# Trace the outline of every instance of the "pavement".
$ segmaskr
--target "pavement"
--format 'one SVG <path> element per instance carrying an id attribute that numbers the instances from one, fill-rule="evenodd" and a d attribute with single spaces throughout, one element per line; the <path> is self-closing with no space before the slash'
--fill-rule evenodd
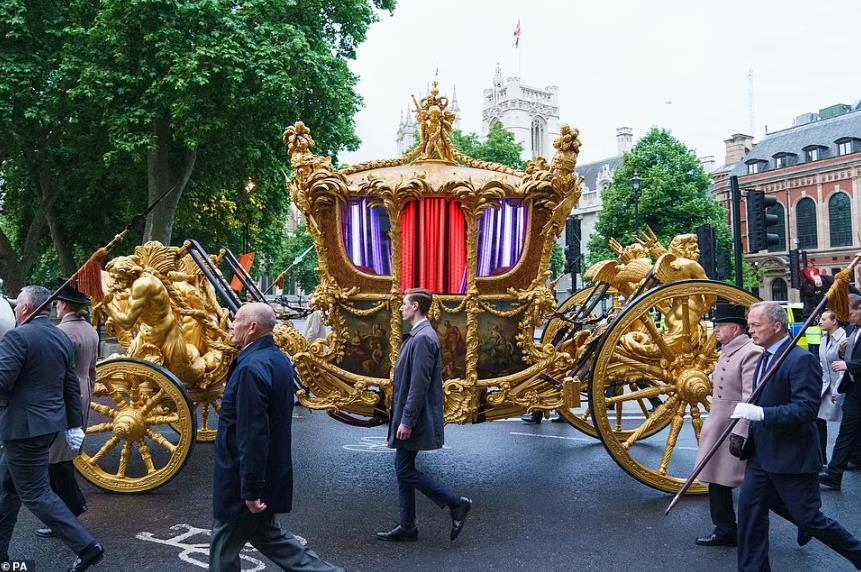
<path id="1" fill-rule="evenodd" d="M 352 571 L 597 570 L 661 571 L 692 567 L 698 570 L 735 570 L 736 553 L 734 548 L 703 548 L 695 546 L 694 537 L 711 531 L 706 497 L 686 497 L 668 517 L 663 515 L 671 497 L 642 485 L 623 472 L 599 443 L 565 424 L 526 425 L 514 420 L 467 426 L 448 426 L 445 450 L 420 454 L 418 466 L 476 503 L 462 534 L 455 542 L 448 541 L 449 515 L 418 495 L 419 539 L 416 543 L 386 543 L 374 540 L 374 532 L 392 527 L 397 523 L 397 497 L 392 466 L 393 452 L 385 447 L 386 428 L 362 429 L 345 426 L 320 413 L 297 409 L 294 420 L 294 511 L 281 520 L 326 559 Z M 196 444 L 188 463 L 177 477 L 162 488 L 147 494 L 123 495 L 102 492 L 84 483 L 90 509 L 81 519 L 107 548 L 107 557 L 99 571 L 192 571 L 206 568 L 211 517 L 212 445 Z M 795 529 L 777 517 L 771 518 L 771 568 L 782 571 L 851 570 L 849 563 L 815 540 L 802 549 L 795 544 Z M 58 539 L 41 540 L 32 535 L 39 522 L 24 508 L 15 531 L 10 556 L 34 559 L 38 572 L 64 571 L 74 557 Z M 842 492 L 822 491 L 824 511 L 855 533 L 861 533 L 861 515 L 858 511 L 861 473 L 846 473 Z M 673 462 L 692 465 L 695 452 L 692 434 L 683 433 Z M 276 570 L 275 566 L 254 550 L 243 553 L 243 570 Z"/>

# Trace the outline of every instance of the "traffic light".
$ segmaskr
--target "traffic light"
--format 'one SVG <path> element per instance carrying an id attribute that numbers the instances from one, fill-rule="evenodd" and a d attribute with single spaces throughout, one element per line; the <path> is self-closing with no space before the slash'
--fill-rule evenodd
<path id="1" fill-rule="evenodd" d="M 569 273 L 573 275 L 581 273 L 581 220 L 574 216 L 569 216 L 566 222 L 565 233 L 565 273 Z"/>
<path id="2" fill-rule="evenodd" d="M 716 264 L 716 243 L 713 228 L 708 225 L 703 225 L 697 228 L 697 235 L 700 252 L 700 257 L 699 262 L 710 279 L 717 279 Z"/>
<path id="3" fill-rule="evenodd" d="M 768 228 L 780 223 L 777 215 L 767 213 L 767 209 L 777 204 L 777 199 L 770 195 L 766 195 L 764 191 L 751 190 L 747 191 L 747 210 L 748 242 L 749 252 L 754 253 L 762 250 L 766 250 L 771 246 L 776 246 L 780 240 L 777 234 L 768 232 Z"/>
<path id="4" fill-rule="evenodd" d="M 789 250 L 789 262 L 790 284 L 791 288 L 800 289 L 800 275 L 801 271 L 800 254 L 798 249 Z"/>

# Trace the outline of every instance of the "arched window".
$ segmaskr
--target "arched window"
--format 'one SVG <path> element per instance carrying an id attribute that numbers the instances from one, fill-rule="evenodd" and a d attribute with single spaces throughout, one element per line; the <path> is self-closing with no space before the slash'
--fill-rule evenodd
<path id="1" fill-rule="evenodd" d="M 546 127 L 545 122 L 539 117 L 535 117 L 532 122 L 531 132 L 532 146 L 532 157 L 534 158 L 545 155 L 543 147 Z"/>
<path id="2" fill-rule="evenodd" d="M 832 195 L 828 202 L 830 234 L 830 247 L 848 246 L 852 246 L 852 232 L 850 200 L 847 194 L 839 192 Z"/>
<path id="3" fill-rule="evenodd" d="M 785 280 L 781 278 L 776 278 L 772 281 L 771 288 L 771 299 L 774 301 L 786 301 L 788 296 L 787 284 Z"/>
<path id="4" fill-rule="evenodd" d="M 779 238 L 778 243 L 768 248 L 768 252 L 778 252 L 786 250 L 786 232 L 785 211 L 782 203 L 778 203 L 768 209 L 768 214 L 772 214 L 778 217 L 778 223 L 769 229 L 769 231 L 773 231 Z"/>
<path id="5" fill-rule="evenodd" d="M 797 235 L 799 243 L 799 248 L 804 249 L 818 248 L 816 213 L 816 206 L 812 198 L 807 197 L 800 200 L 796 206 L 797 228 Z"/>

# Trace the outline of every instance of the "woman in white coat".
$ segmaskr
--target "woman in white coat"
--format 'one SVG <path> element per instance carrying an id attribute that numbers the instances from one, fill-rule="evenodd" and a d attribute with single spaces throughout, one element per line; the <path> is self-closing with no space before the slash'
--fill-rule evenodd
<path id="1" fill-rule="evenodd" d="M 827 422 L 840 422 L 842 415 L 842 396 L 838 394 L 838 389 L 843 373 L 832 371 L 831 365 L 835 361 L 840 360 L 839 351 L 840 342 L 847 337 L 832 311 L 826 311 L 820 317 L 819 324 L 823 333 L 823 338 L 819 348 L 819 356 L 822 372 L 821 402 L 818 414 L 817 425 L 819 433 L 821 455 L 823 464 L 827 464 Z"/>

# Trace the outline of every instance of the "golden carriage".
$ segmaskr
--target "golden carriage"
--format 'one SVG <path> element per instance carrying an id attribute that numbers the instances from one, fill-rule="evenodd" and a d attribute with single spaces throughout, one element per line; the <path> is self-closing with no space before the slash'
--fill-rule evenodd
<path id="1" fill-rule="evenodd" d="M 417 148 L 400 159 L 371 162 L 336 170 L 329 158 L 313 155 L 313 135 L 300 121 L 284 133 L 294 175 L 287 185 L 313 236 L 319 260 L 320 283 L 313 300 L 332 330 L 326 338 L 309 343 L 288 321 L 276 329 L 276 342 L 293 359 L 301 386 L 297 398 L 305 406 L 357 426 L 373 426 L 387 422 L 392 393 L 392 376 L 404 327 L 398 310 L 405 289 L 422 286 L 436 292 L 429 316 L 442 344 L 446 422 L 464 424 L 504 419 L 530 411 L 558 411 L 575 427 L 602 440 L 609 453 L 627 472 L 650 487 L 677 492 L 693 462 L 672 463 L 680 434 L 689 425 L 697 439 L 712 391 L 709 376 L 717 360 L 716 341 L 705 318 L 716 300 L 750 304 L 757 298 L 732 286 L 707 280 L 700 264 L 695 235 L 681 235 L 666 247 L 648 232 L 626 247 L 613 243 L 619 259 L 594 265 L 585 275 L 594 285 L 574 294 L 558 308 L 548 269 L 552 249 L 580 195 L 581 178 L 575 172 L 580 143 L 577 130 L 563 124 L 551 163 L 541 158 L 529 162 L 525 172 L 468 158 L 454 148 L 449 137 L 454 116 L 436 86 L 416 107 L 421 136 Z M 184 359 L 172 359 L 163 338 L 148 344 L 129 342 L 131 358 L 111 359 L 99 366 L 97 394 L 113 403 L 94 402 L 88 434 L 96 435 L 76 464 L 87 479 L 109 490 L 130 492 L 155 488 L 175 476 L 188 456 L 197 426 L 196 406 L 216 410 L 232 351 L 226 344 L 227 313 L 217 304 L 216 293 L 229 297 L 214 263 L 187 244 L 171 252 L 172 263 L 160 269 L 138 257 L 133 281 L 122 277 L 123 262 L 108 264 L 116 279 L 104 303 L 111 327 L 123 326 L 135 339 L 152 334 L 152 327 L 132 321 L 122 305 L 146 290 L 134 283 L 145 275 L 173 313 L 174 348 L 185 349 Z M 137 447 L 142 473 L 131 475 L 130 458 Z M 175 433 L 172 441 L 163 436 L 169 428 Z M 210 423 L 212 416 L 203 414 L 200 423 Z"/>

